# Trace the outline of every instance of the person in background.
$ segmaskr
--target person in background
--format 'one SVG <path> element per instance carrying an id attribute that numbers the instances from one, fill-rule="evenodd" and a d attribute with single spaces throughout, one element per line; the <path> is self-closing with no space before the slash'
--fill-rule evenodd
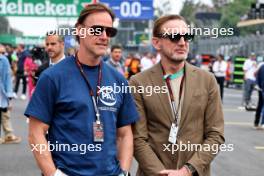
<path id="1" fill-rule="evenodd" d="M 114 68 L 123 75 L 125 75 L 125 69 L 123 65 L 121 64 L 122 52 L 122 47 L 118 45 L 113 45 L 111 48 L 110 58 L 105 62 L 110 66 Z"/>
<path id="2" fill-rule="evenodd" d="M 11 65 L 12 75 L 12 83 L 15 84 L 15 77 L 17 70 L 17 63 L 18 59 L 17 55 L 15 51 L 15 47 L 14 47 L 10 45 L 7 45 L 5 46 L 6 50 L 6 55 L 9 61 L 10 67 Z"/>
<path id="3" fill-rule="evenodd" d="M 61 34 L 60 36 L 57 31 L 49 31 L 51 32 L 47 32 L 45 42 L 45 51 L 48 53 L 49 59 L 40 66 L 36 71 L 35 76 L 35 80 L 37 81 L 43 71 L 47 69 L 47 68 L 56 64 L 63 60 L 65 58 L 64 51 L 64 38 Z"/>
<path id="4" fill-rule="evenodd" d="M 11 70 L 9 62 L 7 58 L 4 54 L 5 50 L 4 46 L 0 44 L 0 143 L 9 144 L 21 143 L 21 138 L 14 135 L 12 125 L 11 126 L 10 114 L 11 108 L 12 110 L 11 100 L 13 97 L 12 83 L 11 76 Z M 1 138 L 1 127 L 3 127 L 4 135 L 3 139 Z"/>
<path id="5" fill-rule="evenodd" d="M 140 56 L 137 54 L 133 56 L 128 66 L 128 75 L 127 79 L 130 79 L 130 77 L 140 72 L 141 72 Z"/>
<path id="6" fill-rule="evenodd" d="M 210 55 L 210 60 L 208 64 L 208 71 L 212 73 L 213 73 L 213 65 L 216 60 L 216 57 L 212 55 L 211 57 Z"/>
<path id="7" fill-rule="evenodd" d="M 256 111 L 255 115 L 254 124 L 253 128 L 256 129 L 264 129 L 264 126 L 262 126 L 264 123 L 264 116 L 263 111 L 264 113 L 263 96 L 263 89 L 264 85 L 263 84 L 264 74 L 262 66 L 264 65 L 264 63 L 263 61 L 258 64 L 256 72 L 255 71 L 256 83 L 257 83 L 255 88 L 257 89 L 258 93 L 258 102 Z"/>
<path id="8" fill-rule="evenodd" d="M 14 52 L 14 48 L 10 45 L 7 45 L 5 46 L 6 50 L 6 54 L 8 55 L 6 55 L 9 61 L 9 64 L 12 65 L 12 59 L 13 61 L 12 56 Z"/>
<path id="9" fill-rule="evenodd" d="M 196 58 L 191 58 L 189 62 L 191 64 L 194 66 L 197 66 L 198 65 L 197 62 Z"/>
<path id="10" fill-rule="evenodd" d="M 256 84 L 256 80 L 255 73 L 257 69 L 256 55 L 255 53 L 251 53 L 250 57 L 245 61 L 243 66 L 244 74 L 244 99 L 245 107 L 251 108 L 251 96 L 253 91 Z"/>
<path id="11" fill-rule="evenodd" d="M 226 77 L 225 82 L 226 80 L 226 87 L 228 88 L 230 86 L 232 78 L 233 68 L 232 60 L 230 57 L 227 61 Z"/>
<path id="12" fill-rule="evenodd" d="M 67 56 L 71 56 L 75 55 L 76 51 L 76 49 L 74 48 L 68 48 L 67 51 Z"/>
<path id="13" fill-rule="evenodd" d="M 151 53 L 150 52 L 146 52 L 148 53 L 145 53 L 143 57 L 142 57 L 140 61 L 141 67 L 141 71 L 147 70 L 147 69 L 152 67 L 154 64 L 152 60 L 152 56 L 153 57 Z"/>
<path id="14" fill-rule="evenodd" d="M 223 101 L 224 88 L 225 76 L 226 78 L 227 64 L 225 60 L 224 62 L 224 56 L 222 55 L 218 55 L 216 60 L 213 64 L 213 65 L 212 69 L 215 76 L 220 89 L 220 93 L 222 101 Z"/>
<path id="15" fill-rule="evenodd" d="M 27 56 L 25 61 L 24 66 L 25 75 L 27 76 L 28 84 L 28 91 L 29 99 L 30 99 L 32 95 L 35 88 L 36 83 L 35 82 L 35 73 L 38 67 L 37 64 L 36 64 L 31 56 Z"/>
<path id="16" fill-rule="evenodd" d="M 24 65 L 26 58 L 29 54 L 30 53 L 26 50 L 24 45 L 23 44 L 19 44 L 17 47 L 18 62 L 17 63 L 16 81 L 14 91 L 14 98 L 17 98 L 18 89 L 19 89 L 20 82 L 21 78 L 23 82 L 22 81 L 23 85 L 22 94 L 20 98 L 23 100 L 26 100 L 26 94 L 27 84 L 26 77 L 24 73 Z"/>
<path id="17" fill-rule="evenodd" d="M 18 58 L 17 54 L 15 50 L 15 47 L 11 46 L 10 47 L 10 48 L 8 52 L 8 56 L 9 58 L 12 71 L 12 75 L 14 84 L 15 84 L 15 77 L 17 70 L 17 66 Z"/>
<path id="18" fill-rule="evenodd" d="M 128 78 L 128 68 L 131 61 L 133 57 L 133 55 L 134 54 L 130 53 L 126 56 L 124 63 L 125 73 L 125 75 L 124 75 L 127 80 Z"/>

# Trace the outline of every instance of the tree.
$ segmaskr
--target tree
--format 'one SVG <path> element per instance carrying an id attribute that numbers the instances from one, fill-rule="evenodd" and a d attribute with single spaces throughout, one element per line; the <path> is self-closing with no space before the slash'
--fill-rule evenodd
<path id="1" fill-rule="evenodd" d="M 180 12 L 180 15 L 184 17 L 188 23 L 195 23 L 195 13 L 197 8 L 197 4 L 194 3 L 193 0 L 185 0 L 183 6 L 183 7 Z"/>
<path id="2" fill-rule="evenodd" d="M 226 28 L 234 28 L 235 34 L 239 34 L 239 33 L 243 34 L 251 32 L 255 30 L 255 28 L 247 29 L 246 28 L 240 29 L 236 26 L 242 16 L 248 13 L 251 7 L 251 4 L 255 2 L 255 0 L 233 0 L 233 1 L 224 6 L 218 7 L 218 10 L 222 15 L 220 23 L 220 26 Z"/>

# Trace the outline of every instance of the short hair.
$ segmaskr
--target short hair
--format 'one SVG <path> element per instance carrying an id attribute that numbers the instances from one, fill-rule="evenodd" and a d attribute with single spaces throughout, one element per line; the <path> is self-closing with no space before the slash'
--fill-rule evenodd
<path id="1" fill-rule="evenodd" d="M 181 20 L 185 22 L 187 24 L 186 20 L 181 16 L 179 15 L 165 15 L 167 16 L 163 16 L 157 19 L 154 23 L 153 32 L 152 30 L 153 37 L 159 37 L 159 36 L 161 32 L 161 26 L 168 21 L 173 20 Z"/>
<path id="2" fill-rule="evenodd" d="M 0 54 L 4 54 L 6 51 L 6 50 L 5 46 L 0 43 Z"/>
<path id="3" fill-rule="evenodd" d="M 121 49 L 122 51 L 122 47 L 119 45 L 112 45 L 111 48 L 111 52 L 112 52 L 116 49 Z"/>
<path id="4" fill-rule="evenodd" d="M 18 44 L 17 48 L 18 47 L 19 47 L 23 49 L 25 49 L 25 45 L 23 44 Z"/>
<path id="5" fill-rule="evenodd" d="M 58 36 L 58 40 L 61 42 L 64 42 L 64 36 L 59 34 L 58 30 L 50 30 L 52 31 L 48 31 L 46 34 L 46 37 L 51 36 L 56 36 L 54 35 Z"/>
<path id="6" fill-rule="evenodd" d="M 220 54 L 217 56 L 222 59 L 220 60 L 224 60 L 224 55 Z"/>
<path id="7" fill-rule="evenodd" d="M 96 3 L 94 4 L 90 4 L 86 6 L 85 7 L 81 12 L 79 16 L 75 25 L 76 29 L 78 27 L 76 26 L 83 24 L 83 23 L 87 17 L 88 16 L 94 13 L 101 12 L 107 12 L 111 17 L 113 22 L 114 22 L 115 16 L 115 15 L 112 10 L 105 5 L 100 3 Z M 79 39 L 80 39 L 78 35 L 77 34 L 76 38 L 79 43 Z"/>

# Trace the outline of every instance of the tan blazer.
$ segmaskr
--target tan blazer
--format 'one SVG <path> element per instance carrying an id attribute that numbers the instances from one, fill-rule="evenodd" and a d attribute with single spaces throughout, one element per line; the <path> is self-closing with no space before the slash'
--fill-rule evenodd
<path id="1" fill-rule="evenodd" d="M 155 176 L 160 171 L 164 169 L 179 169 L 187 162 L 193 165 L 201 176 L 210 176 L 210 164 L 215 156 L 215 145 L 224 143 L 224 123 L 221 100 L 218 86 L 213 75 L 206 71 L 200 69 L 185 62 L 185 81 L 183 105 L 181 111 L 181 117 L 177 139 L 177 144 L 181 143 L 188 144 L 204 144 L 208 147 L 202 151 L 198 150 L 186 151 L 176 151 L 176 147 L 168 142 L 169 133 L 173 117 L 170 105 L 170 101 L 167 93 L 153 93 L 152 96 L 146 96 L 150 93 L 133 93 L 139 113 L 141 117 L 139 121 L 133 126 L 134 142 L 134 155 L 139 164 L 139 168 L 137 174 L 139 176 Z M 162 78 L 163 76 L 160 62 L 150 69 L 138 74 L 131 78 L 130 85 L 139 88 L 143 86 L 157 86 L 161 87 L 166 85 Z M 214 147 L 214 151 L 208 151 L 209 145 Z M 175 151 L 172 153 L 173 147 Z"/>

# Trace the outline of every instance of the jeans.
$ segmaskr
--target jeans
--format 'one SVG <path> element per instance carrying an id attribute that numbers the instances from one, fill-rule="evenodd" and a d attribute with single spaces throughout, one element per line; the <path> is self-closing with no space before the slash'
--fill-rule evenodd
<path id="1" fill-rule="evenodd" d="M 263 100 L 262 91 L 258 91 L 258 103 L 256 111 L 254 125 L 257 126 L 258 126 L 260 119 L 262 111 L 263 105 Z"/>
<path id="2" fill-rule="evenodd" d="M 26 76 L 24 74 L 18 73 L 16 75 L 16 82 L 14 92 L 17 93 L 19 88 L 20 80 L 21 78 L 23 82 L 23 87 L 22 94 L 26 94 L 26 90 L 27 84 Z"/>
<path id="3" fill-rule="evenodd" d="M 262 112 L 260 121 L 260 125 L 264 125 L 264 104 L 262 104 Z M 262 103 L 264 99 L 264 92 L 262 92 Z"/>
<path id="4" fill-rule="evenodd" d="M 245 79 L 244 86 L 244 101 L 246 104 L 247 105 L 249 104 L 251 100 L 251 96 L 255 85 L 256 84 L 254 80 L 247 79 L 246 81 Z"/>
<path id="5" fill-rule="evenodd" d="M 225 77 L 216 77 L 216 79 L 220 89 L 221 100 L 223 100 L 224 87 Z"/>

